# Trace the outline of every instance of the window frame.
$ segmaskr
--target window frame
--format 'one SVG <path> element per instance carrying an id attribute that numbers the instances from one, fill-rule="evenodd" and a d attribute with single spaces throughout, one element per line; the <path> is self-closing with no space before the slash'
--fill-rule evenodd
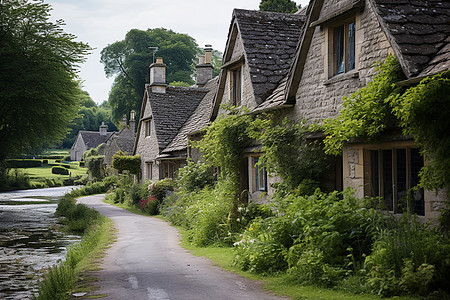
<path id="1" fill-rule="evenodd" d="M 262 166 L 256 165 L 259 161 L 259 157 L 253 157 L 254 179 L 254 183 L 255 191 L 258 192 L 268 192 L 267 173 L 266 169 Z"/>
<path id="2" fill-rule="evenodd" d="M 326 67 L 328 70 L 328 78 L 348 73 L 357 70 L 357 37 L 358 23 L 357 21 L 358 17 L 355 13 L 349 16 L 343 17 L 336 22 L 326 24 L 327 39 L 328 43 Z M 338 59 L 338 54 L 340 48 L 341 50 L 341 56 L 343 65 L 341 70 L 338 67 L 339 62 Z M 339 31 L 342 35 L 340 42 L 339 43 L 338 39 Z M 341 45 L 341 47 L 337 46 Z"/>
<path id="3" fill-rule="evenodd" d="M 388 211 L 395 213 L 402 213 L 406 210 L 421 216 L 425 216 L 425 194 L 423 189 L 419 189 L 415 192 L 410 189 L 418 184 L 418 174 L 420 169 L 424 164 L 424 159 L 417 147 L 395 147 L 391 148 L 367 149 L 369 158 L 366 184 L 368 184 L 368 190 L 364 193 L 370 197 L 382 197 Z M 406 201 L 405 208 L 400 207 Z M 412 161 L 420 157 L 420 161 Z M 411 201 L 407 201 L 409 197 Z"/>
<path id="4" fill-rule="evenodd" d="M 230 77 L 230 98 L 232 105 L 233 106 L 238 107 L 242 105 L 242 65 L 232 68 L 231 67 L 229 71 Z"/>
<path id="5" fill-rule="evenodd" d="M 153 163 L 151 162 L 147 162 L 145 163 L 146 167 L 145 173 L 146 175 L 146 179 L 153 180 Z"/>
<path id="6" fill-rule="evenodd" d="M 149 137 L 152 136 L 152 128 L 153 130 L 152 122 L 152 118 L 149 119 L 144 121 L 144 129 L 145 137 Z"/>

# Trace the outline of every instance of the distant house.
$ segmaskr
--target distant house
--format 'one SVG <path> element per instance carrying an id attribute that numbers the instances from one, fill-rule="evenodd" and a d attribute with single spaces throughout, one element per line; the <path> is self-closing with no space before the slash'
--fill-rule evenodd
<path id="1" fill-rule="evenodd" d="M 135 113 L 133 110 L 130 114 L 130 120 L 128 124 L 126 115 L 123 118 L 122 123 L 124 126 L 124 128 L 110 136 L 105 142 L 105 145 L 103 151 L 104 159 L 103 163 L 108 166 L 112 166 L 112 159 L 113 155 L 119 151 L 121 151 L 128 155 L 132 155 L 135 141 L 136 137 L 135 130 Z"/>
<path id="2" fill-rule="evenodd" d="M 99 131 L 79 131 L 75 141 L 72 147 L 70 152 L 72 161 L 82 161 L 84 152 L 92 148 L 96 148 L 101 144 L 106 142 L 115 132 L 107 132 L 107 125 L 105 125 L 103 121 L 102 124 L 99 128 Z"/>
<path id="3" fill-rule="evenodd" d="M 206 114 L 202 115 L 205 111 L 199 108 L 200 104 L 204 106 L 210 104 L 216 81 L 212 80 L 213 68 L 211 62 L 211 54 L 212 48 L 207 47 L 197 66 L 197 85 L 193 87 L 179 87 L 167 86 L 165 79 L 166 66 L 161 58 L 157 58 L 157 61 L 150 66 L 150 84 L 146 85 L 141 110 L 141 118 L 138 126 L 134 154 L 139 154 L 142 162 L 142 180 L 152 180 L 156 181 L 165 178 L 172 178 L 178 169 L 186 164 L 187 152 L 187 133 L 194 123 L 200 120 L 208 120 L 210 109 Z M 202 101 L 208 96 L 209 101 Z"/>

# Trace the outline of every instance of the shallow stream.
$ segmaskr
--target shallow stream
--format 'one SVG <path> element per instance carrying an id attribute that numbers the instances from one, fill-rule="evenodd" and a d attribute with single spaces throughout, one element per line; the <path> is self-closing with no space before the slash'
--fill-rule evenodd
<path id="1" fill-rule="evenodd" d="M 35 190 L 23 190 L 4 193 L 0 193 L 0 299 L 30 299 L 36 294 L 39 281 L 48 268 L 64 258 L 68 247 L 80 239 L 76 236 L 63 234 L 58 228 L 58 219 L 54 215 L 59 198 L 74 187 L 59 187 Z"/>

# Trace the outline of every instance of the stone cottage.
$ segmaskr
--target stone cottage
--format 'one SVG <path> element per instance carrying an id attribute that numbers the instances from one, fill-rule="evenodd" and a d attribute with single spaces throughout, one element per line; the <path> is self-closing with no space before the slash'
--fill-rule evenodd
<path id="1" fill-rule="evenodd" d="M 286 76 L 293 59 L 306 17 L 304 10 L 297 14 L 280 13 L 235 9 L 233 13 L 223 60 L 222 70 L 219 76 L 218 91 L 214 99 L 211 115 L 211 121 L 224 112 L 221 108 L 222 104 L 228 103 L 236 107 L 244 106 L 252 110 L 257 108 L 266 101 L 276 88 L 286 80 Z M 241 188 L 248 191 L 251 199 L 260 202 L 267 202 L 273 192 L 271 185 L 276 179 L 267 176 L 265 169 L 256 167 L 261 150 L 257 147 L 247 149 L 241 164 Z"/>
<path id="2" fill-rule="evenodd" d="M 107 132 L 107 124 L 106 126 L 103 121 L 97 132 L 93 131 L 79 131 L 70 152 L 72 162 L 73 161 L 82 161 L 84 152 L 92 148 L 96 148 L 101 144 L 106 142 L 115 132 Z"/>
<path id="3" fill-rule="evenodd" d="M 235 10 L 231 24 L 218 93 L 215 99 L 212 120 L 221 112 L 218 104 L 227 102 L 237 105 L 247 105 L 254 113 L 276 109 L 289 118 L 295 120 L 306 119 L 309 124 L 319 123 L 328 118 L 335 118 L 342 107 L 342 98 L 350 95 L 364 86 L 373 79 L 375 72 L 373 65 L 376 61 L 383 61 L 390 54 L 395 54 L 408 80 L 397 84 L 409 85 L 417 83 L 423 77 L 449 70 L 450 48 L 450 26 L 448 22 L 450 15 L 450 3 L 436 0 L 422 1 L 406 0 L 402 1 L 380 0 L 312 0 L 306 10 L 295 15 L 299 20 L 296 50 L 287 67 L 283 63 L 281 70 L 269 69 L 270 63 L 267 59 L 261 66 L 252 69 L 251 64 L 264 54 L 272 47 L 284 48 L 283 39 L 291 42 L 291 36 L 285 35 L 272 46 L 272 41 L 261 41 L 260 46 L 247 47 L 249 39 L 254 44 L 258 37 L 261 20 L 248 18 L 263 12 L 248 12 Z M 372 196 L 382 196 L 389 211 L 395 213 L 400 212 L 399 203 L 405 197 L 407 190 L 418 182 L 418 171 L 425 162 L 412 138 L 397 132 L 383 137 L 378 143 L 350 143 L 343 148 L 342 158 L 337 158 L 333 176 L 336 189 L 354 187 L 357 197 Z M 414 194 L 410 209 L 417 214 L 430 220 L 436 219 L 444 197 L 429 191 L 419 191 Z M 249 161 L 249 190 L 254 193 L 255 187 L 251 179 L 252 169 Z M 272 84 L 271 77 L 280 75 L 275 88 Z M 268 25 L 262 29 L 268 35 L 273 35 Z M 248 23 L 239 20 L 242 15 L 247 16 Z M 270 85 L 263 93 L 258 87 Z M 292 22 L 286 24 L 286 28 L 296 26 Z M 286 46 L 288 55 L 291 48 Z M 249 32 L 248 38 L 244 32 Z"/>
<path id="4" fill-rule="evenodd" d="M 197 68 L 197 85 L 192 87 L 180 87 L 168 86 L 165 81 L 165 74 L 166 66 L 161 58 L 157 58 L 157 61 L 150 66 L 150 84 L 146 85 L 141 111 L 141 118 L 138 125 L 136 141 L 134 148 L 134 154 L 139 154 L 141 158 L 142 180 L 151 180 L 155 181 L 166 178 L 172 178 L 178 169 L 186 164 L 187 152 L 187 133 L 198 124 L 206 121 L 210 111 L 207 107 L 211 102 L 212 95 L 216 85 L 212 79 L 213 69 L 211 62 L 211 48 L 207 45 L 205 52 L 205 56 L 201 56 Z"/>
<path id="5" fill-rule="evenodd" d="M 135 130 L 135 112 L 131 110 L 130 117 L 130 121 L 128 122 L 126 115 L 123 116 L 122 123 L 123 128 L 118 132 L 116 132 L 105 142 L 103 151 L 104 159 L 103 163 L 107 166 L 112 166 L 112 159 L 113 155 L 119 151 L 121 151 L 128 155 L 132 155 L 134 147 L 136 137 Z"/>

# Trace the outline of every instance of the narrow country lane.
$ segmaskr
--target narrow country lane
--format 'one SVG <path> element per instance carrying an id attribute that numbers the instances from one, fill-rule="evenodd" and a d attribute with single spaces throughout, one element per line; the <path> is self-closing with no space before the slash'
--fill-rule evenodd
<path id="1" fill-rule="evenodd" d="M 155 218 L 133 214 L 123 209 L 102 202 L 104 195 L 82 197 L 79 201 L 97 210 L 102 214 L 112 220 L 118 230 L 117 240 L 107 252 L 104 261 L 96 275 L 99 279 L 98 284 L 100 288 L 97 293 L 107 295 L 106 299 L 127 299 L 131 300 L 148 299 L 192 300 L 207 299 L 217 300 L 224 299 L 285 299 L 285 298 L 273 296 L 262 290 L 260 284 L 214 266 L 208 259 L 194 256 L 180 246 L 177 230 L 164 221 Z"/>

